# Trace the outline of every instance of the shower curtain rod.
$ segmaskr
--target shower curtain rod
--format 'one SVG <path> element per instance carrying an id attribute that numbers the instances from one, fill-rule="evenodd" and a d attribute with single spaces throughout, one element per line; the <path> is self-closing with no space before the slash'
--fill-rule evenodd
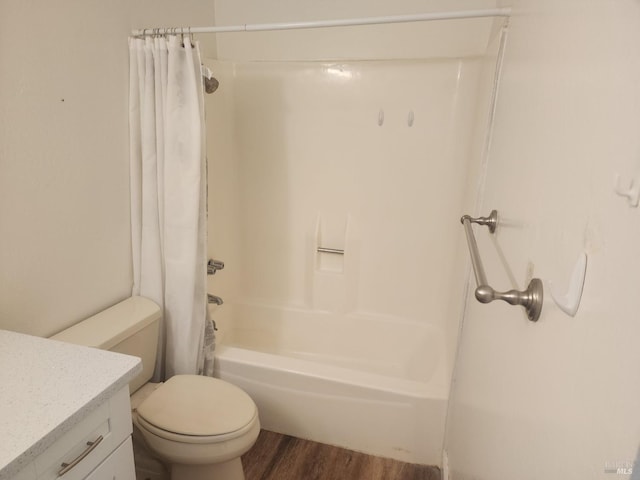
<path id="1" fill-rule="evenodd" d="M 485 9 L 458 11 L 424 13 L 418 14 L 357 18 L 349 19 L 280 23 L 247 24 L 232 26 L 192 27 L 169 27 L 138 29 L 132 31 L 133 36 L 146 36 L 181 33 L 181 34 L 247 32 L 301 29 L 366 25 L 416 22 L 442 20 L 492 17 L 508 17 L 511 12 L 511 8 L 495 8 L 493 9 Z"/>

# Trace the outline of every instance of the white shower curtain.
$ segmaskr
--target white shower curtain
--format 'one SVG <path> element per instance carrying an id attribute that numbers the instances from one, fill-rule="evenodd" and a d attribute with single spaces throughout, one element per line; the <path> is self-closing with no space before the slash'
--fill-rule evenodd
<path id="1" fill-rule="evenodd" d="M 201 349 L 206 316 L 206 172 L 204 141 L 204 114 L 200 55 L 198 45 L 193 46 L 187 37 L 177 36 L 150 38 L 130 38 L 130 143 L 132 244 L 134 283 L 132 294 L 145 296 L 159 304 L 163 311 L 163 321 L 155 379 L 160 380 L 179 374 L 196 374 L 203 358 Z"/>

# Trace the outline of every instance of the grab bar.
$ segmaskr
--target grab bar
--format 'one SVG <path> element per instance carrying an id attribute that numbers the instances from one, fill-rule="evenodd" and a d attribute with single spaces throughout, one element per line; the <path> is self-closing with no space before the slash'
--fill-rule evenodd
<path id="1" fill-rule="evenodd" d="M 534 322 L 538 320 L 542 309 L 543 297 L 543 288 L 541 280 L 537 278 L 533 278 L 530 282 L 526 290 L 522 291 L 514 290 L 510 290 L 506 292 L 501 292 L 495 291 L 489 284 L 479 254 L 477 245 L 471 225 L 473 223 L 487 226 L 492 234 L 495 232 L 498 217 L 497 211 L 493 210 L 489 217 L 485 217 L 473 218 L 468 215 L 461 216 L 461 222 L 464 227 L 474 272 L 477 287 L 475 291 L 475 296 L 478 301 L 482 303 L 489 303 L 495 300 L 502 300 L 512 305 L 519 305 L 524 307 L 529 320 Z"/>

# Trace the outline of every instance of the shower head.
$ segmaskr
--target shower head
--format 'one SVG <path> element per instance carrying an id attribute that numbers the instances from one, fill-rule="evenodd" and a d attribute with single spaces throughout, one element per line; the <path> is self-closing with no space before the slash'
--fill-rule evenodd
<path id="1" fill-rule="evenodd" d="M 212 71 L 206 66 L 202 65 L 202 72 L 205 91 L 208 94 L 215 92 L 219 86 L 219 82 L 213 75 Z"/>
<path id="2" fill-rule="evenodd" d="M 210 77 L 205 76 L 203 77 L 204 81 L 205 91 L 208 95 L 216 91 L 219 86 L 219 82 L 216 78 L 212 76 Z"/>

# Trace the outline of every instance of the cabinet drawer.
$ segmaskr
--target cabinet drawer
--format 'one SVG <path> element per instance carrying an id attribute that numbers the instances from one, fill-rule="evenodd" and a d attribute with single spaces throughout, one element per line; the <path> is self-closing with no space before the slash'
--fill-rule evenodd
<path id="1" fill-rule="evenodd" d="M 106 458 L 85 480 L 135 480 L 135 473 L 134 462 L 131 438 L 129 437 L 118 447 L 115 452 Z"/>
<path id="2" fill-rule="evenodd" d="M 64 435 L 43 453 L 36 458 L 34 462 L 38 480 L 78 480 L 83 479 L 127 438 L 131 432 L 130 406 L 127 386 L 110 399 L 102 404 Z M 74 465 L 67 472 L 59 476 L 64 464 Z"/>

